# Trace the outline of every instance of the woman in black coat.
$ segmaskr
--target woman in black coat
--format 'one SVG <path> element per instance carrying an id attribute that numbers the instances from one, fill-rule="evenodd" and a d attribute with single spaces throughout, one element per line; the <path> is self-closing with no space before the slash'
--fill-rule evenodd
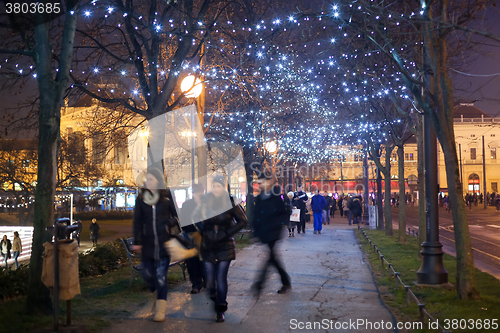
<path id="1" fill-rule="evenodd" d="M 97 245 L 97 241 L 99 237 L 99 232 L 100 228 L 98 224 L 97 223 L 95 217 L 94 219 L 93 217 L 92 222 L 89 228 L 90 232 L 90 239 L 92 240 L 93 246 L 95 246 Z"/>
<path id="2" fill-rule="evenodd" d="M 195 220 L 203 222 L 195 224 L 202 234 L 201 255 L 205 264 L 207 284 L 211 299 L 215 302 L 216 322 L 224 322 L 224 312 L 226 312 L 228 304 L 226 300 L 228 287 L 227 280 L 228 271 L 231 260 L 235 260 L 235 247 L 234 240 L 232 236 L 245 227 L 247 223 L 247 219 L 245 214 L 239 205 L 235 205 L 226 190 L 226 184 L 223 176 L 215 176 L 212 182 L 212 191 L 203 197 L 201 204 L 194 213 Z"/>
<path id="3" fill-rule="evenodd" d="M 174 204 L 168 193 L 164 188 L 165 184 L 162 172 L 154 168 L 148 168 L 145 185 L 141 190 L 135 204 L 133 225 L 134 239 L 134 244 L 131 249 L 141 253 L 142 269 L 142 275 L 151 292 L 157 291 L 157 297 L 155 305 L 156 312 L 153 320 L 159 322 L 164 320 L 166 307 L 166 301 L 168 290 L 168 286 L 167 273 L 170 262 L 170 258 L 164 247 L 164 243 L 170 238 L 170 228 L 178 224 L 177 215 Z"/>

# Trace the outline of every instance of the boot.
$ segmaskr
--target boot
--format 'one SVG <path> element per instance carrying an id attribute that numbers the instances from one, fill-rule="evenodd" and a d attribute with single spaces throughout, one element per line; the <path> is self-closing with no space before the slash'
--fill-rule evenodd
<path id="1" fill-rule="evenodd" d="M 164 321 L 165 317 L 165 313 L 167 305 L 167 300 L 157 299 L 155 305 L 156 312 L 153 320 L 156 322 L 160 322 Z"/>
<path id="2" fill-rule="evenodd" d="M 215 304 L 216 316 L 216 322 L 224 322 L 225 320 L 225 316 L 224 312 L 226 312 L 228 303 L 227 302 L 224 304 Z"/>

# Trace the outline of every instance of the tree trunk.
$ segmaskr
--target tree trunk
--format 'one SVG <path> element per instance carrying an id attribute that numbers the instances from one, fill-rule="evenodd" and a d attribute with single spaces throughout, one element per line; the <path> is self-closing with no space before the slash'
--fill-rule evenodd
<path id="1" fill-rule="evenodd" d="M 417 115 L 417 124 L 416 137 L 417 143 L 418 173 L 418 194 L 419 192 L 418 209 L 419 225 L 418 242 L 421 251 L 421 245 L 426 239 L 426 223 L 425 190 L 425 173 L 424 158 L 423 127 L 423 115 Z M 421 255 L 419 252 L 419 258 Z"/>
<path id="2" fill-rule="evenodd" d="M 462 194 L 463 192 L 460 180 L 460 175 L 456 150 L 455 141 L 442 143 L 443 154 L 445 158 L 447 177 L 447 182 L 452 214 L 453 216 L 457 264 L 456 285 L 457 292 L 460 299 L 480 298 L 476 286 L 474 259 L 472 253 L 472 248 L 465 203 Z"/>
<path id="3" fill-rule="evenodd" d="M 386 230 L 385 234 L 388 236 L 393 236 L 392 218 L 391 203 L 391 164 L 390 160 L 391 150 L 387 148 L 389 147 L 388 141 L 386 141 L 386 161 L 384 177 L 385 183 L 385 198 L 384 203 L 385 225 L 385 230 Z"/>
<path id="4" fill-rule="evenodd" d="M 35 15 L 36 26 L 34 30 L 37 78 L 39 97 L 39 114 L 38 155 L 37 185 L 35 191 L 34 228 L 32 250 L 29 268 L 29 278 L 25 310 L 29 313 L 41 311 L 46 312 L 52 309 L 49 291 L 43 284 L 41 280 L 43 243 L 52 239 L 51 233 L 46 231 L 46 227 L 54 225 L 54 203 L 57 177 L 58 147 L 60 139 L 60 110 L 62 102 L 62 93 L 67 87 L 72 58 L 76 25 L 76 15 L 66 15 L 64 25 L 58 62 L 59 67 L 55 79 L 52 72 L 54 61 L 53 46 L 49 37 L 48 24 L 44 23 L 41 15 Z M 66 4 L 70 7 L 76 4 L 71 0 Z"/>
<path id="5" fill-rule="evenodd" d="M 44 286 L 41 280 L 42 267 L 43 263 L 42 255 L 43 251 L 43 243 L 47 242 L 51 242 L 51 233 L 46 231 L 46 228 L 53 225 L 54 213 L 55 188 L 57 167 L 57 155 L 60 119 L 58 104 L 54 103 L 51 96 L 44 96 L 40 94 L 39 123 L 38 163 L 37 180 L 37 184 L 35 192 L 34 227 L 32 250 L 29 268 L 29 277 L 27 297 L 25 305 L 28 312 L 31 313 L 37 310 L 52 310 L 52 305 L 48 288 Z M 39 86 L 46 92 L 52 90 L 51 87 L 47 87 Z"/>
<path id="6" fill-rule="evenodd" d="M 401 142 L 401 144 L 397 146 L 398 162 L 398 173 L 399 195 L 398 215 L 399 221 L 399 233 L 398 240 L 400 244 L 406 244 L 406 200 L 405 185 L 404 162 L 404 146 Z"/>
<path id="7" fill-rule="evenodd" d="M 382 193 L 382 177 L 380 169 L 377 166 L 377 203 L 378 223 L 378 230 L 384 230 L 385 228 L 383 212 Z"/>

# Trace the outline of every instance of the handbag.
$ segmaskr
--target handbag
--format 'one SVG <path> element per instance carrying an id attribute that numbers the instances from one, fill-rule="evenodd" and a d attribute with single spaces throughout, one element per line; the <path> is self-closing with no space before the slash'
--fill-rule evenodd
<path id="1" fill-rule="evenodd" d="M 163 244 L 165 248 L 170 257 L 171 262 L 183 261 L 190 258 L 197 256 L 199 252 L 197 247 L 189 248 L 185 240 L 181 240 L 176 236 L 172 235 L 170 239 Z"/>
<path id="2" fill-rule="evenodd" d="M 292 212 L 290 216 L 290 221 L 293 222 L 300 222 L 300 209 L 298 209 L 294 208 L 293 210 L 292 208 Z"/>

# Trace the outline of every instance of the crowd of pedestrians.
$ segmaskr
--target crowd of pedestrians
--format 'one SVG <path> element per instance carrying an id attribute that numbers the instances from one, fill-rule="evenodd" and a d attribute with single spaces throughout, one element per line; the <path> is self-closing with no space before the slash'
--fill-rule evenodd
<path id="1" fill-rule="evenodd" d="M 235 202 L 227 190 L 227 179 L 222 175 L 217 175 L 211 181 L 211 188 L 207 189 L 207 194 L 202 184 L 195 184 L 192 188 L 192 199 L 186 201 L 177 215 L 173 198 L 167 189 L 165 180 L 161 171 L 152 167 L 147 170 L 145 182 L 136 201 L 133 224 L 134 240 L 133 250 L 140 252 L 143 266 L 142 275 L 151 292 L 155 294 L 154 321 L 164 321 L 167 306 L 168 284 L 167 279 L 170 255 L 163 244 L 173 238 L 177 238 L 179 232 L 192 248 L 197 247 L 199 255 L 185 259 L 191 285 L 191 295 L 197 295 L 204 289 L 213 303 L 216 322 L 225 322 L 225 314 L 231 306 L 227 303 L 228 285 L 227 279 L 231 262 L 236 256 L 235 244 L 233 236 L 249 224 L 255 237 L 267 247 L 268 255 L 251 289 L 258 298 L 265 285 L 267 272 L 270 266 L 274 266 L 280 276 L 282 285 L 277 294 L 287 294 L 292 288 L 292 281 L 277 253 L 277 244 L 283 234 L 283 227 L 287 227 L 289 237 L 295 237 L 295 228 L 298 234 L 306 234 L 306 223 L 312 212 L 314 234 L 321 234 L 323 224 L 329 224 L 336 211 L 357 223 L 361 215 L 361 197 L 340 196 L 326 192 L 322 194 L 316 189 L 315 195 L 310 198 L 300 185 L 295 192 L 283 193 L 282 188 L 277 184 L 274 175 L 264 172 L 258 178 L 259 194 L 255 196 L 254 205 L 246 207 L 248 215 L 252 217 L 252 221 L 247 221 L 247 215 L 241 206 Z"/>

